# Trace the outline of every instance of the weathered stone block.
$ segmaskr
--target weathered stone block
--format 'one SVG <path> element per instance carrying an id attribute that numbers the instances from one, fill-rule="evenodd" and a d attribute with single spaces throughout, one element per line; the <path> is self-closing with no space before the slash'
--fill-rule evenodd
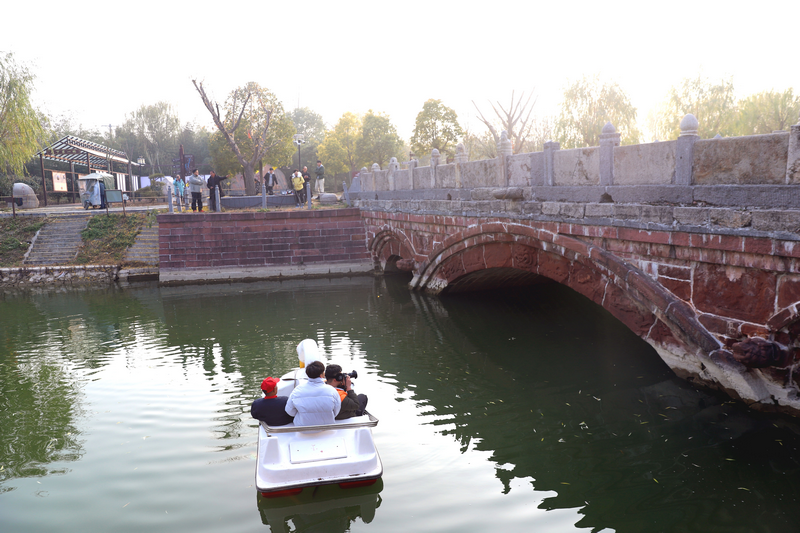
<path id="1" fill-rule="evenodd" d="M 721 209 L 713 208 L 709 210 L 709 219 L 711 224 L 731 228 L 740 228 L 750 226 L 752 219 L 752 214 L 746 211 L 727 209 Z"/>
<path id="2" fill-rule="evenodd" d="M 456 173 L 455 164 L 446 164 L 444 165 L 438 165 L 435 169 L 435 176 L 436 174 L 435 183 L 436 187 L 441 189 L 448 188 L 452 188 L 456 187 Z"/>
<path id="3" fill-rule="evenodd" d="M 559 215 L 568 218 L 576 219 L 580 219 L 584 218 L 584 204 L 564 203 L 560 204 L 559 211 Z"/>
<path id="4" fill-rule="evenodd" d="M 723 184 L 785 184 L 789 137 L 788 131 L 781 133 L 717 139 L 698 140 L 694 145 L 693 168 L 694 183 L 700 185 Z"/>
<path id="5" fill-rule="evenodd" d="M 691 225 L 698 226 L 707 225 L 709 221 L 709 209 L 705 208 L 685 207 L 675 207 L 673 210 L 674 219 L 681 225 Z"/>
<path id="6" fill-rule="evenodd" d="M 614 210 L 614 205 L 610 203 L 587 203 L 585 206 L 585 217 L 590 218 L 612 218 Z"/>
<path id="7" fill-rule="evenodd" d="M 642 206 L 638 205 L 622 205 L 614 204 L 614 218 L 625 220 L 637 220 L 641 218 L 641 212 Z"/>
<path id="8" fill-rule="evenodd" d="M 553 155 L 554 159 L 554 185 L 560 186 L 569 185 L 599 185 L 599 151 L 598 147 L 554 151 Z"/>
<path id="9" fill-rule="evenodd" d="M 796 211 L 754 211 L 752 214 L 752 227 L 757 230 L 773 232 L 774 231 L 783 231 L 793 233 L 800 233 L 800 212 Z"/>
<path id="10" fill-rule="evenodd" d="M 544 215 L 555 216 L 560 213 L 560 208 L 561 204 L 556 202 L 543 202 L 541 205 L 541 213 Z"/>
<path id="11" fill-rule="evenodd" d="M 668 206 L 646 206 L 642 206 L 641 216 L 641 220 L 644 224 L 649 222 L 668 225 L 672 224 L 674 219 L 673 214 L 673 208 Z"/>
<path id="12" fill-rule="evenodd" d="M 673 183 L 675 168 L 675 155 L 676 141 L 662 142 L 636 145 L 620 146 L 614 148 L 614 185 L 633 185 L 637 184 L 664 185 Z"/>
<path id="13" fill-rule="evenodd" d="M 506 156 L 506 163 L 508 171 L 508 183 L 509 187 L 529 187 L 531 176 L 531 155 L 528 153 Z"/>

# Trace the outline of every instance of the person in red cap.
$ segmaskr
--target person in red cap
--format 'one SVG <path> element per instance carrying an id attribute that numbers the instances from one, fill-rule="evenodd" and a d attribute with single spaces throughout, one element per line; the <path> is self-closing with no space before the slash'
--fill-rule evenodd
<path id="1" fill-rule="evenodd" d="M 261 387 L 264 397 L 254 401 L 251 407 L 251 415 L 252 417 L 265 422 L 270 426 L 280 426 L 292 423 L 294 418 L 285 412 L 285 408 L 287 400 L 287 396 L 277 396 L 277 384 L 280 378 L 268 377 L 262 381 Z"/>

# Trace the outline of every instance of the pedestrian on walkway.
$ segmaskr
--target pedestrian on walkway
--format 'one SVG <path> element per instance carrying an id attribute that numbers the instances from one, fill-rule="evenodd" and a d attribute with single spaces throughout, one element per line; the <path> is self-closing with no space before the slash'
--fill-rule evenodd
<path id="1" fill-rule="evenodd" d="M 189 187 L 192 197 L 192 202 L 191 207 L 193 212 L 200 211 L 198 212 L 203 212 L 202 196 L 202 186 L 205 185 L 205 181 L 199 177 L 199 169 L 192 169 L 192 175 L 188 177 Z"/>
<path id="2" fill-rule="evenodd" d="M 300 207 L 301 204 L 304 203 L 304 194 L 305 182 L 301 173 L 296 169 L 295 170 L 292 175 L 292 183 L 295 195 L 296 201 L 296 207 Z"/>
<path id="3" fill-rule="evenodd" d="M 315 169 L 316 181 L 316 188 L 315 186 L 318 200 L 320 194 L 324 193 L 325 170 L 320 160 L 316 161 L 317 168 Z"/>
<path id="4" fill-rule="evenodd" d="M 185 183 L 181 175 L 176 175 L 174 181 L 174 191 L 177 201 L 178 207 L 178 211 L 181 212 L 183 211 L 183 202 L 185 190 Z"/>

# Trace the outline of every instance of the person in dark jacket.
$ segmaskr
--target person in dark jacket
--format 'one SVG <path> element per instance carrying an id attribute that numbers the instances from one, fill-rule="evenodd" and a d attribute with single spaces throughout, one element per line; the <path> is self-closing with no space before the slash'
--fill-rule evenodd
<path id="1" fill-rule="evenodd" d="M 265 422 L 270 426 L 280 426 L 292 423 L 294 418 L 286 413 L 285 408 L 288 397 L 284 396 L 277 396 L 277 383 L 281 378 L 266 377 L 261 384 L 261 388 L 265 398 L 255 400 L 251 406 L 251 415 L 252 417 Z"/>
<path id="2" fill-rule="evenodd" d="M 223 176 L 218 176 L 212 169 L 210 176 L 208 180 L 207 185 L 210 190 L 210 197 L 209 199 L 212 211 L 217 211 L 215 190 L 214 192 L 215 187 L 219 187 L 219 195 L 221 199 L 224 195 L 222 188 L 221 182 L 228 178 Z"/>
<path id="3" fill-rule="evenodd" d="M 351 379 L 349 375 L 343 374 L 341 366 L 334 364 L 326 366 L 325 372 L 325 376 L 327 384 L 333 386 L 337 391 L 342 402 L 340 412 L 335 418 L 337 420 L 345 419 L 355 416 L 360 416 L 364 414 L 368 399 L 366 395 L 362 394 L 357 394 L 352 389 Z"/>

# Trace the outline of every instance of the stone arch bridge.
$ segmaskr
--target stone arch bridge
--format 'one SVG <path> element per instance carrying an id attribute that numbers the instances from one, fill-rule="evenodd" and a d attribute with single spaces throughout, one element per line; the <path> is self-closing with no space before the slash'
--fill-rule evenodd
<path id="1" fill-rule="evenodd" d="M 604 130 L 607 146 L 578 150 L 558 150 L 557 145 L 533 154 L 503 154 L 495 160 L 467 162 L 462 153 L 453 165 L 439 165 L 434 152 L 430 167 L 418 167 L 413 160 L 403 171 L 393 162 L 388 170 L 363 171 L 351 191 L 366 227 L 368 247 L 377 268 L 384 271 L 401 270 L 412 272 L 411 288 L 437 294 L 534 283 L 546 279 L 566 285 L 608 310 L 648 343 L 680 377 L 723 391 L 757 407 L 799 413 L 798 364 L 800 353 L 800 124 L 788 132 L 741 138 L 698 140 L 684 120 L 682 137 L 676 141 L 620 148 L 609 124 Z"/>

